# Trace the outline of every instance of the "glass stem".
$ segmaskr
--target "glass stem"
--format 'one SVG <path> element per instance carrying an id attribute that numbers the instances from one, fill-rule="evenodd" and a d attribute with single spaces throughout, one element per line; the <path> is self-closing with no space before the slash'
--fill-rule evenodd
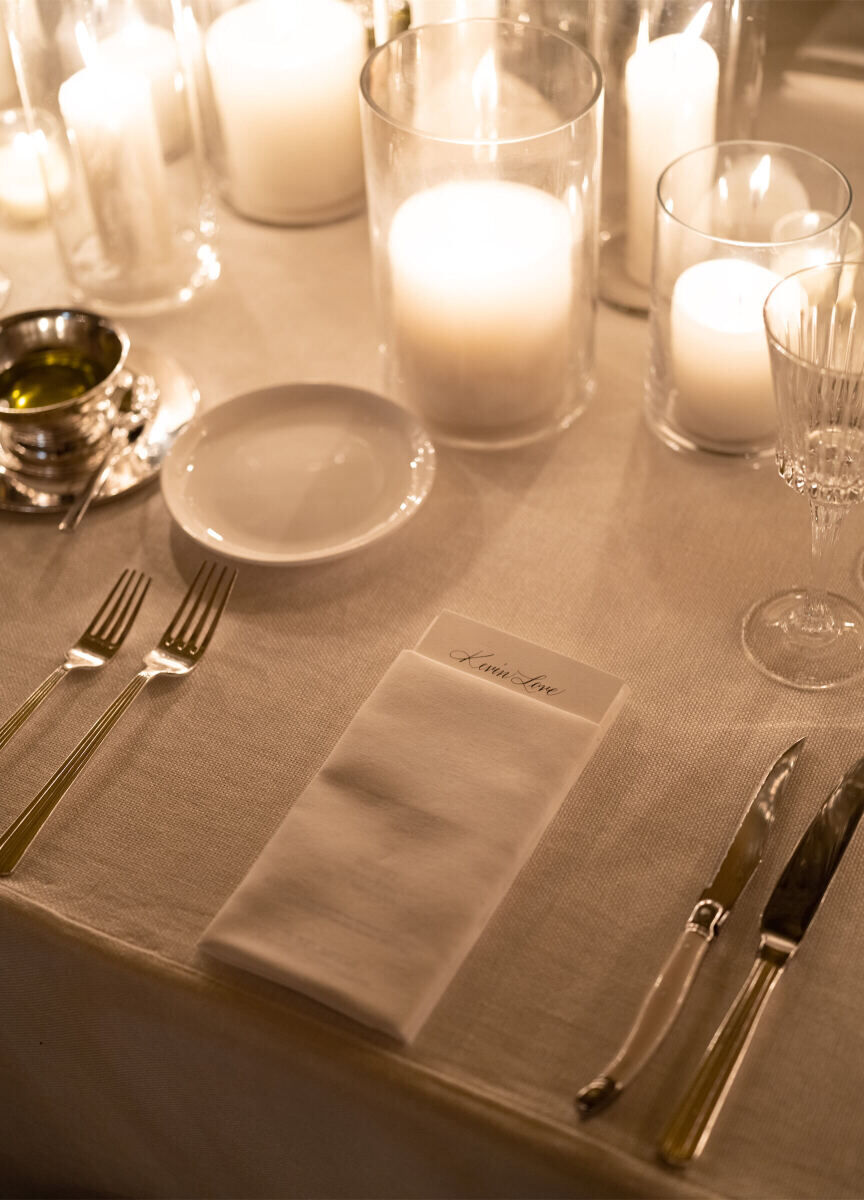
<path id="1" fill-rule="evenodd" d="M 828 572 L 839 529 L 846 512 L 842 506 L 826 504 L 810 499 L 811 548 L 811 580 L 800 621 L 800 627 L 804 632 L 815 635 L 832 633 L 834 628 L 834 621 L 827 599 L 827 584 Z"/>

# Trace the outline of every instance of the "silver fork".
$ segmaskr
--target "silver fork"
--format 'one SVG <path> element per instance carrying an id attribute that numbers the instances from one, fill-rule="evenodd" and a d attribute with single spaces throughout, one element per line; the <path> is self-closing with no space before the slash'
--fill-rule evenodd
<path id="1" fill-rule="evenodd" d="M 160 675 L 184 676 L 194 669 L 209 645 L 236 579 L 236 570 L 227 567 L 217 568 L 216 564 L 204 562 L 157 646 L 145 655 L 141 669 L 93 726 L 31 803 L 0 837 L 0 876 L 10 875 L 68 788 L 87 763 L 112 727 L 150 680 Z"/>
<path id="2" fill-rule="evenodd" d="M 86 629 L 67 653 L 65 661 L 52 672 L 32 693 L 0 729 L 0 749 L 5 745 L 66 675 L 75 669 L 93 669 L 105 665 L 116 653 L 131 629 L 150 584 L 150 578 L 139 572 L 125 569 Z"/>

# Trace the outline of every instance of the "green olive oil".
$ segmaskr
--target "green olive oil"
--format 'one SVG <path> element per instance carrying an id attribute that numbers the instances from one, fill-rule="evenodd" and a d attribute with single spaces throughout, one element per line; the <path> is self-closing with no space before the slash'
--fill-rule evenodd
<path id="1" fill-rule="evenodd" d="M 30 410 L 42 408 L 81 396 L 106 377 L 107 373 L 100 362 L 74 347 L 41 347 L 29 351 L 0 374 L 0 406 L 17 410 Z"/>

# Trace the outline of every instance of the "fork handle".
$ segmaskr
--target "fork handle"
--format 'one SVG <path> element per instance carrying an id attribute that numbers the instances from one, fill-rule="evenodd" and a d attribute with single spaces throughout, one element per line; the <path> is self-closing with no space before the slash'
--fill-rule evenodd
<path id="1" fill-rule="evenodd" d="M 4 746 L 21 727 L 67 673 L 68 669 L 64 664 L 57 668 L 42 682 L 5 723 L 0 729 L 0 749 Z"/>
<path id="2" fill-rule="evenodd" d="M 68 788 L 87 763 L 113 726 L 154 675 L 143 670 L 136 675 L 91 728 L 36 797 L 0 837 L 0 876 L 7 876 L 12 872 Z"/>

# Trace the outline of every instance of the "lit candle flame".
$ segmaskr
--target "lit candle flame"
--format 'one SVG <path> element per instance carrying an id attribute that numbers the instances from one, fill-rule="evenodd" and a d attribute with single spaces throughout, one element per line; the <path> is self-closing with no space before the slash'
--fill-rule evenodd
<path id="1" fill-rule="evenodd" d="M 498 130 L 496 118 L 499 99 L 499 85 L 493 49 L 489 48 L 483 55 L 473 75 L 471 83 L 471 92 L 476 114 L 475 127 L 475 140 L 482 142 L 494 143 L 482 149 L 475 148 L 475 157 L 492 162 L 496 161 Z"/>
<path id="2" fill-rule="evenodd" d="M 643 9 L 640 16 L 636 47 L 636 53 L 648 46 L 650 40 L 649 33 L 649 14 L 647 9 Z"/>
<path id="3" fill-rule="evenodd" d="M 481 126 L 491 125 L 493 129 L 491 136 L 496 136 L 494 129 L 494 114 L 499 102 L 498 80 L 493 51 L 490 47 L 481 58 L 472 78 L 471 88 L 473 101 L 479 117 Z"/>
<path id="4" fill-rule="evenodd" d="M 685 35 L 693 37 L 701 37 L 710 15 L 712 7 L 713 0 L 707 0 L 699 10 L 684 31 Z"/>
<path id="5" fill-rule="evenodd" d="M 770 155 L 766 154 L 760 160 L 750 177 L 750 186 L 751 194 L 754 204 L 763 200 L 770 184 L 771 178 L 771 160 Z"/>
<path id="6" fill-rule="evenodd" d="M 78 47 L 83 62 L 85 66 L 90 65 L 93 61 L 96 55 L 96 42 L 83 20 L 77 20 L 74 26 L 74 37 Z"/>

